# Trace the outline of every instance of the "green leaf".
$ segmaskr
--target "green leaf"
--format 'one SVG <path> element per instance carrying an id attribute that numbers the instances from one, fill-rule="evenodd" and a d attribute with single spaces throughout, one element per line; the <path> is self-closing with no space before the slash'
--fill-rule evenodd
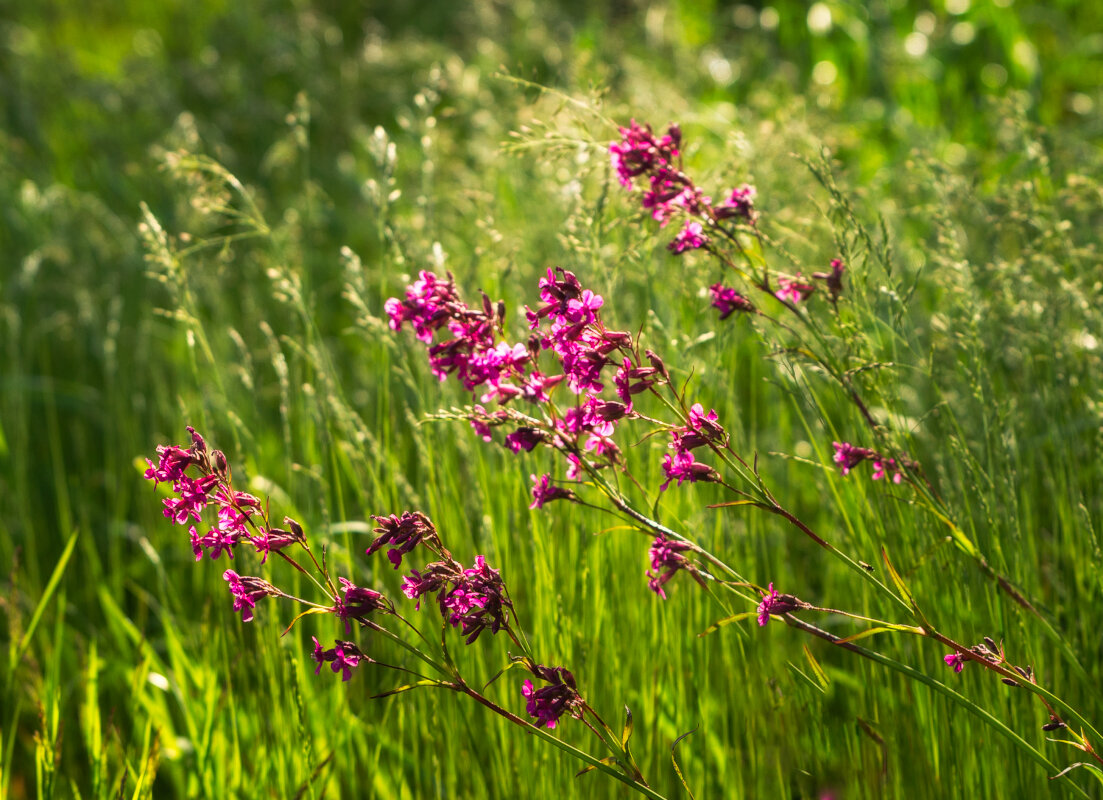
<path id="1" fill-rule="evenodd" d="M 10 660 L 9 679 L 13 676 L 16 667 L 29 646 L 30 642 L 45 609 L 56 590 L 74 549 L 78 534 L 74 530 L 59 560 L 35 609 L 28 626 L 19 644 L 11 653 Z"/>
<path id="2" fill-rule="evenodd" d="M 1086 762 L 1077 762 L 1065 768 L 1055 775 L 1049 777 L 1050 780 L 1055 780 L 1059 778 L 1064 777 L 1073 770 L 1080 767 L 1084 767 L 1088 769 L 1095 778 L 1101 783 L 1103 783 L 1103 771 L 1096 765 Z"/>
<path id="3" fill-rule="evenodd" d="M 891 578 L 898 591 L 902 594 L 918 618 L 926 625 L 926 621 L 915 600 L 913 595 L 904 582 L 902 578 L 890 561 L 886 548 L 882 547 L 882 557 Z"/>
<path id="4" fill-rule="evenodd" d="M 802 645 L 805 656 L 817 680 L 820 684 L 822 688 L 826 689 L 829 685 L 830 681 L 826 673 L 815 658 L 806 644 Z"/>
<path id="5" fill-rule="evenodd" d="M 618 764 L 618 760 L 614 756 L 610 756 L 600 760 L 600 763 L 610 766 L 615 766 Z M 588 765 L 575 774 L 576 778 L 581 776 L 597 768 L 595 765 Z"/>
<path id="6" fill-rule="evenodd" d="M 429 680 L 421 680 L 414 683 L 401 686 L 389 691 L 371 696 L 374 699 L 381 699 L 390 696 L 406 692 L 417 688 L 426 687 L 433 687 L 442 685 L 439 681 Z"/>
<path id="7" fill-rule="evenodd" d="M 330 609 L 318 608 L 310 608 L 295 616 L 281 634 L 281 637 L 287 634 L 300 619 L 308 615 L 330 613 Z"/>
<path id="8" fill-rule="evenodd" d="M 787 662 L 789 669 L 798 676 L 813 689 L 820 692 L 821 694 L 825 693 L 825 688 L 811 678 L 802 670 L 798 666 L 791 662 Z"/>
<path id="9" fill-rule="evenodd" d="M 626 704 L 625 709 L 625 722 L 621 736 L 621 744 L 622 748 L 626 748 L 633 731 L 633 725 L 634 725 L 632 712 Z"/>
<path id="10" fill-rule="evenodd" d="M 921 633 L 921 629 L 912 626 L 900 625 L 883 625 L 870 628 L 847 637 L 836 640 L 835 644 L 844 644 L 859 641 L 879 633 L 888 632 L 907 632 L 917 634 Z"/>
<path id="11" fill-rule="evenodd" d="M 750 617 L 756 616 L 756 611 L 742 612 L 722 619 L 707 628 L 697 635 L 699 638 L 712 633 L 723 627 Z"/>
<path id="12" fill-rule="evenodd" d="M 671 750 L 671 757 L 675 772 L 681 784 L 689 796 L 691 800 L 693 800 L 694 796 L 684 777 L 683 773 L 678 763 L 676 756 L 676 749 L 679 743 L 684 739 L 696 732 L 697 727 L 679 736 L 672 745 Z"/>

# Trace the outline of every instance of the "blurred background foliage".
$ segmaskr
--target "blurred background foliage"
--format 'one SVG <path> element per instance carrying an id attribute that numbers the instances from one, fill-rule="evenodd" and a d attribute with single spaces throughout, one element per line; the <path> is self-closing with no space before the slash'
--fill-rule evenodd
<path id="1" fill-rule="evenodd" d="M 703 718 L 712 725 L 685 757 L 705 796 L 811 795 L 841 785 L 849 796 L 881 796 L 929 777 L 929 797 L 957 794 L 955 780 L 994 793 L 1062 792 L 985 735 L 982 749 L 950 709 L 867 667 L 826 652 L 831 692 L 805 686 L 798 641 L 748 647 L 740 636 L 683 647 L 679 632 L 703 629 L 716 614 L 684 587 L 677 613 L 642 596 L 640 543 L 603 536 L 591 546 L 576 535 L 605 525 L 572 509 L 544 519 L 525 511 L 528 471 L 450 428 L 415 424 L 427 413 L 465 398 L 429 378 L 416 348 L 386 334 L 381 304 L 421 267 L 450 268 L 472 299 L 478 286 L 520 308 L 545 266 L 564 263 L 600 291 L 617 291 L 619 325 L 663 337 L 749 446 L 815 458 L 848 413 L 838 398 L 812 405 L 735 325 L 718 329 L 697 292 L 706 279 L 665 254 L 662 241 L 608 182 L 604 146 L 628 118 L 684 125 L 691 168 L 712 184 L 757 183 L 770 230 L 803 262 L 821 264 L 861 219 L 889 230 L 901 272 L 871 294 L 915 284 L 906 317 L 914 373 L 886 380 L 900 418 L 922 419 L 943 405 L 958 409 L 950 422 L 931 420 L 915 443 L 996 564 L 1042 603 L 1091 675 L 1055 663 L 1048 676 L 1077 696 L 1099 679 L 1097 620 L 1083 611 L 1099 601 L 1101 275 L 1099 261 L 1103 5 L 1077 2 L 547 2 L 399 3 L 11 2 L 0 20 L 0 554 L 7 647 L 0 744 L 0 796 L 115 796 L 126 775 L 125 796 L 291 796 L 299 792 L 378 797 L 616 795 L 611 783 L 572 783 L 571 768 L 478 712 L 427 699 L 367 705 L 368 690 L 319 685 L 271 616 L 246 632 L 229 624 L 216 570 L 187 570 L 190 553 L 164 521 L 133 463 L 196 424 L 289 513 L 334 536 L 334 554 L 351 566 L 362 543 L 330 524 L 420 505 L 470 547 L 493 550 L 529 599 L 533 626 L 581 676 L 612 710 L 628 699 L 650 725 L 642 750 L 661 772 L 668 743 Z M 906 528 L 899 545 L 916 566 L 933 562 L 932 593 L 951 574 L 962 583 L 942 601 L 985 635 L 998 628 L 1044 659 L 1044 643 L 970 568 L 930 545 L 936 534 L 872 492 L 823 508 L 825 477 L 787 461 L 768 468 L 791 483 L 795 505 L 819 524 Z M 762 575 L 784 575 L 827 594 L 847 587 L 842 577 L 819 573 L 814 554 L 752 520 L 722 523 L 689 491 L 669 511 L 732 545 Z M 848 216 L 793 154 L 815 159 L 826 144 L 854 213 Z M 640 632 L 646 650 L 678 644 L 662 670 L 601 638 L 618 625 Z M 979 682 L 970 691 L 1011 718 L 1029 706 Z M 773 676 L 754 701 L 742 685 L 755 673 Z M 880 743 L 854 720 L 877 717 Z"/>

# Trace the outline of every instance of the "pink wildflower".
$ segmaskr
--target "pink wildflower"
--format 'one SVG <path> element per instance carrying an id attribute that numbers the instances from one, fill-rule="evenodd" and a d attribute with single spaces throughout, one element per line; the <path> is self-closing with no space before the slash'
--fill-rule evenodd
<path id="1" fill-rule="evenodd" d="M 533 483 L 532 492 L 533 501 L 528 508 L 532 509 L 542 508 L 547 503 L 557 499 L 567 499 L 574 500 L 575 496 L 573 492 L 567 489 L 551 485 L 549 475 L 545 474 L 538 478 L 534 475 L 529 475 Z"/>
<path id="2" fill-rule="evenodd" d="M 753 225 L 757 218 L 757 213 L 754 207 L 754 199 L 756 195 L 756 188 L 744 183 L 742 186 L 732 191 L 728 198 L 717 205 L 715 211 L 717 219 L 722 219 L 734 217 L 741 218 Z"/>
<path id="3" fill-rule="evenodd" d="M 944 656 L 943 659 L 946 665 L 953 668 L 955 673 L 959 673 L 963 670 L 966 660 L 965 656 L 959 652 L 954 652 Z"/>
<path id="4" fill-rule="evenodd" d="M 769 585 L 769 591 L 764 596 L 758 607 L 758 622 L 759 626 L 765 626 L 772 615 L 782 615 L 801 608 L 803 604 L 796 597 L 786 594 L 780 594 L 774 589 L 772 581 Z"/>
<path id="5" fill-rule="evenodd" d="M 668 249 L 676 255 L 691 249 L 699 249 L 705 247 L 709 241 L 709 237 L 704 234 L 700 222 L 694 221 L 688 221 L 675 239 L 668 244 Z"/>
<path id="6" fill-rule="evenodd" d="M 713 298 L 711 305 L 721 311 L 720 320 L 724 320 L 732 314 L 738 311 L 752 313 L 756 310 L 751 302 L 731 288 L 718 283 L 709 287 Z"/>
<path id="7" fill-rule="evenodd" d="M 800 281 L 800 273 L 793 277 L 778 276 L 779 289 L 774 294 L 779 300 L 793 304 L 798 304 L 804 300 L 815 291 L 815 287 Z"/>

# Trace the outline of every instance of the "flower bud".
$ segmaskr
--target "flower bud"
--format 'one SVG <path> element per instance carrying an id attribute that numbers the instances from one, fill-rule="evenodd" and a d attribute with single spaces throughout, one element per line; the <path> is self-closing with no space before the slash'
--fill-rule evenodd
<path id="1" fill-rule="evenodd" d="M 670 381 L 670 376 L 666 368 L 664 363 L 659 356 L 649 349 L 645 351 L 645 355 L 649 360 L 652 365 L 661 376 L 668 382 Z"/>
<path id="2" fill-rule="evenodd" d="M 225 455 L 221 450 L 215 450 L 212 454 L 212 463 L 215 474 L 223 481 L 229 482 L 230 478 L 230 467 Z"/>

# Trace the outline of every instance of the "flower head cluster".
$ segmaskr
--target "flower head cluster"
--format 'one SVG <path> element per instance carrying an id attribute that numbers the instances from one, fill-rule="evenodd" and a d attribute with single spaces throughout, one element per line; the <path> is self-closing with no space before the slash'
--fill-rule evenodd
<path id="1" fill-rule="evenodd" d="M 629 126 L 619 128 L 622 140 L 611 144 L 609 148 L 613 166 L 621 184 L 627 188 L 631 188 L 634 177 L 647 176 L 660 170 L 672 168 L 680 157 L 681 132 L 679 127 L 675 125 L 669 126 L 666 135 L 656 138 L 649 125 L 641 126 L 633 119 Z"/>
<path id="2" fill-rule="evenodd" d="M 801 303 L 815 291 L 815 287 L 802 281 L 799 273 L 792 277 L 778 276 L 778 283 L 779 287 L 773 294 L 780 300 L 795 305 Z"/>
<path id="3" fill-rule="evenodd" d="M 963 651 L 958 649 L 948 654 L 943 657 L 943 662 L 957 673 L 962 672 L 966 663 L 970 660 L 1008 668 L 1017 673 L 1021 680 L 1007 677 L 1001 677 L 1002 682 L 1008 685 L 1017 686 L 1027 683 L 1036 683 L 1033 667 L 1014 665 L 1007 660 L 1002 643 L 997 644 L 996 640 L 986 636 L 981 643 L 972 646 Z"/>
<path id="4" fill-rule="evenodd" d="M 677 256 L 687 250 L 704 248 L 709 243 L 709 237 L 703 233 L 701 223 L 696 221 L 687 221 L 675 239 L 668 244 L 668 249 Z"/>
<path id="5" fill-rule="evenodd" d="M 369 556 L 388 544 L 393 545 L 386 555 L 396 570 L 401 564 L 402 556 L 410 552 L 427 536 L 435 536 L 435 529 L 427 517 L 419 512 L 405 512 L 400 516 L 391 515 L 387 517 L 375 516 L 371 517 L 380 525 L 373 531 L 381 535 L 374 540 L 365 551 Z"/>
<path id="6" fill-rule="evenodd" d="M 565 667 L 549 667 L 530 663 L 529 668 L 533 676 L 549 684 L 536 690 L 531 680 L 524 680 L 522 692 L 527 701 L 526 712 L 548 728 L 555 728 L 559 720 L 565 713 L 581 718 L 582 699 L 577 691 L 574 676 Z"/>
<path id="7" fill-rule="evenodd" d="M 292 520 L 285 520 L 293 526 L 291 532 L 269 527 L 261 513 L 261 501 L 250 493 L 232 490 L 229 464 L 221 451 L 209 450 L 203 437 L 192 428 L 187 427 L 193 441 L 190 448 L 172 445 L 157 446 L 158 464 L 147 459 L 148 466 L 144 476 L 155 483 L 170 483 L 175 496 L 163 499 L 163 515 L 177 524 L 201 523 L 208 505 L 217 508 L 214 524 L 203 533 L 195 524 L 189 524 L 189 539 L 195 559 L 199 561 L 206 555 L 215 560 L 224 553 L 232 560 L 237 544 L 247 541 L 265 556 L 301 540 L 301 530 Z"/>
<path id="8" fill-rule="evenodd" d="M 247 622 L 253 619 L 253 611 L 257 600 L 267 596 L 281 596 L 281 592 L 269 583 L 257 577 L 241 576 L 232 570 L 226 570 L 222 576 L 229 583 L 229 588 L 234 599 L 234 610 L 242 612 L 242 621 Z"/>
<path id="9" fill-rule="evenodd" d="M 887 457 L 871 449 L 858 447 L 844 442 L 833 442 L 835 450 L 834 462 L 840 466 L 841 474 L 845 476 L 855 467 L 864 461 L 868 460 L 872 462 L 873 471 L 871 476 L 873 480 L 879 480 L 889 475 L 892 482 L 899 485 L 904 479 L 904 471 L 894 458 Z M 916 469 L 919 465 L 905 461 L 903 466 L 909 469 Z"/>
<path id="10" fill-rule="evenodd" d="M 768 592 L 764 596 L 757 609 L 759 626 L 765 626 L 772 615 L 782 615 L 808 606 L 793 595 L 785 594 L 779 594 L 774 588 L 771 581 Z"/>
<path id="11" fill-rule="evenodd" d="M 509 613 L 513 607 L 499 572 L 488 566 L 484 556 L 478 555 L 472 568 L 465 569 L 457 562 L 451 559 L 430 563 L 422 571 L 414 570 L 403 580 L 402 591 L 409 599 L 418 600 L 426 594 L 436 593 L 441 615 L 454 627 L 460 627 L 468 644 L 474 642 L 483 631 L 488 629 L 494 634 L 509 627 Z"/>
<path id="12" fill-rule="evenodd" d="M 343 576 L 340 580 L 342 597 L 338 596 L 331 612 L 344 621 L 347 634 L 351 630 L 350 619 L 355 619 L 363 624 L 370 613 L 376 610 L 383 609 L 392 610 L 385 596 L 378 592 L 357 586 Z"/>
<path id="13" fill-rule="evenodd" d="M 432 371 L 442 381 L 454 374 L 469 391 L 489 382 L 492 388 L 489 397 L 497 393 L 500 381 L 507 385 L 501 390 L 511 397 L 522 390 L 507 383 L 510 376 L 523 373 L 523 367 L 532 359 L 525 345 L 496 342 L 496 331 L 500 328 L 502 308 L 493 306 L 485 295 L 481 307 L 473 309 L 458 299 L 451 276 L 444 281 L 430 272 L 422 271 L 416 281 L 406 289 L 406 300 L 391 298 L 384 304 L 392 329 L 399 330 L 407 320 L 411 323 L 418 338 L 429 345 L 429 354 Z M 445 329 L 451 337 L 434 343 L 435 333 Z"/>
<path id="14" fill-rule="evenodd" d="M 176 496 L 165 501 L 165 515 L 175 522 L 200 521 L 209 505 L 218 509 L 212 528 L 201 534 L 194 523 L 189 526 L 191 546 L 197 562 L 206 554 L 215 560 L 224 552 L 233 559 L 235 545 L 245 542 L 254 545 L 263 565 L 270 554 L 298 543 L 309 552 L 305 534 L 299 523 L 287 516 L 282 520 L 287 529 L 273 527 L 269 522 L 268 511 L 256 496 L 233 489 L 229 464 L 223 452 L 209 450 L 202 436 L 190 427 L 191 447 L 161 446 L 157 448 L 158 464 L 149 461 L 145 477 L 155 483 L 171 483 Z M 318 610 L 325 610 L 344 622 L 346 632 L 350 632 L 352 619 L 364 624 L 371 613 L 380 610 L 393 614 L 393 606 L 387 598 L 378 592 L 358 586 L 348 579 L 339 578 L 340 588 L 331 595 L 332 607 L 314 606 Z M 372 552 L 385 544 L 392 544 L 391 559 L 397 566 L 402 554 L 434 532 L 424 515 L 416 513 L 377 519 L 381 526 L 377 531 L 384 534 L 368 549 Z M 233 610 L 240 613 L 244 622 L 251 622 L 258 601 L 265 597 L 295 599 L 261 577 L 241 575 L 231 568 L 222 573 L 233 599 Z M 333 648 L 326 649 L 314 638 L 313 658 L 318 664 L 317 673 L 326 662 L 347 681 L 358 664 L 371 661 L 352 642 L 337 640 Z M 303 570 L 289 555 L 282 555 L 295 566 Z M 325 583 L 329 584 L 329 576 L 322 565 Z"/>
<path id="15" fill-rule="evenodd" d="M 495 338 L 502 328 L 502 303 L 494 307 L 484 298 L 482 310 L 467 307 L 452 290 L 431 316 L 437 330 L 446 329 L 453 338 L 435 344 L 430 337 L 429 358 L 435 373 L 442 377 L 454 373 L 468 390 L 481 392 L 480 403 L 499 402 L 495 411 L 476 404 L 468 416 L 473 427 L 484 440 L 492 439 L 492 430 L 515 420 L 522 422 L 504 437 L 504 445 L 517 454 L 546 444 L 566 454 L 572 466 L 567 475 L 576 476 L 584 463 L 596 467 L 615 464 L 621 452 L 612 437 L 619 421 L 634 416 L 631 397 L 663 379 L 657 367 L 640 364 L 628 333 L 608 330 L 599 317 L 605 298 L 582 286 L 575 274 L 562 268 L 549 269 L 539 282 L 541 304 L 534 309 L 525 307 L 531 335 L 526 345 L 498 342 Z M 516 398 L 547 408 L 543 424 L 503 408 Z M 578 399 L 563 412 L 550 410 L 550 392 L 562 382 Z M 414 291 L 414 286 L 407 290 L 407 301 L 389 300 L 394 327 L 400 327 Z M 604 371 L 618 366 L 612 381 L 619 400 L 604 398 L 607 380 Z M 537 359 L 542 353 L 551 354 L 554 367 L 546 374 L 538 368 Z M 424 272 L 420 284 L 433 284 Z"/>
<path id="16" fill-rule="evenodd" d="M 754 207 L 754 199 L 757 193 L 755 187 L 744 183 L 741 187 L 732 190 L 728 198 L 716 205 L 715 210 L 716 219 L 724 219 L 733 218 L 742 219 L 753 226 L 757 219 L 757 212 Z"/>
<path id="17" fill-rule="evenodd" d="M 845 266 L 841 260 L 837 258 L 830 262 L 830 272 L 817 272 L 813 273 L 813 278 L 824 281 L 832 302 L 835 303 L 842 292 L 843 285 L 842 280 L 845 270 Z"/>
<path id="18" fill-rule="evenodd" d="M 667 248 L 676 254 L 707 246 L 709 239 L 702 229 L 733 218 L 754 226 L 758 214 L 754 208 L 755 188 L 747 184 L 732 190 L 724 200 L 716 204 L 682 171 L 680 158 L 681 130 L 675 125 L 670 125 L 665 136 L 657 137 L 650 128 L 632 121 L 629 127 L 619 128 L 621 139 L 609 145 L 613 166 L 622 185 L 630 189 L 636 181 L 642 184 L 641 206 L 663 227 L 676 215 L 681 214 L 690 218 Z"/>
<path id="19" fill-rule="evenodd" d="M 693 573 L 695 569 L 690 561 L 683 553 L 688 550 L 692 550 L 692 545 L 686 542 L 667 538 L 661 534 L 655 537 L 649 549 L 650 568 L 646 573 L 649 579 L 648 587 L 663 599 L 668 599 L 663 587 L 679 570 L 687 570 Z"/>
<path id="20" fill-rule="evenodd" d="M 250 537 L 250 541 L 262 556 L 261 563 L 265 564 L 271 552 L 277 552 L 295 543 L 305 543 L 305 536 L 301 527 L 297 522 L 289 517 L 284 517 L 284 524 L 288 525 L 289 530 L 264 526 L 259 533 Z"/>
<path id="21" fill-rule="evenodd" d="M 576 496 L 571 490 L 552 485 L 548 474 L 541 475 L 539 478 L 534 474 L 529 476 L 533 482 L 532 493 L 533 501 L 529 508 L 534 509 L 541 508 L 547 503 L 557 499 L 564 499 L 575 500 Z"/>
<path id="22" fill-rule="evenodd" d="M 390 327 L 394 330 L 399 330 L 404 322 L 410 322 L 418 338 L 427 343 L 433 340 L 434 332 L 448 323 L 451 319 L 450 309 L 456 300 L 454 283 L 450 274 L 445 281 L 433 274 L 422 270 L 417 280 L 406 289 L 406 300 L 390 299 L 385 303 L 385 310 L 390 318 Z"/>
<path id="23" fill-rule="evenodd" d="M 706 465 L 695 461 L 691 451 L 696 448 L 710 443 L 719 446 L 725 445 L 728 438 L 722 426 L 718 424 L 715 410 L 705 413 L 702 405 L 698 403 L 692 406 L 687 417 L 687 425 L 673 429 L 671 447 L 676 453 L 664 456 L 663 468 L 667 478 L 660 488 L 664 491 L 675 478 L 680 486 L 685 481 L 715 481 L 720 478 L 714 469 Z"/>
<path id="24" fill-rule="evenodd" d="M 318 663 L 314 674 L 319 674 L 323 665 L 329 662 L 334 673 L 342 672 L 342 681 L 348 681 L 351 677 L 353 669 L 363 662 L 373 663 L 372 659 L 363 654 L 353 642 L 336 640 L 333 648 L 325 649 L 316 638 L 312 637 L 314 644 L 312 659 Z"/>
<path id="25" fill-rule="evenodd" d="M 955 652 L 945 655 L 943 658 L 945 664 L 953 669 L 955 673 L 959 673 L 963 671 L 966 660 L 966 658 L 961 652 Z"/>
<path id="26" fill-rule="evenodd" d="M 710 285 L 709 289 L 712 296 L 712 301 L 711 305 L 720 310 L 720 321 L 725 319 L 736 312 L 754 313 L 755 309 L 752 303 L 732 288 L 717 284 Z"/>

